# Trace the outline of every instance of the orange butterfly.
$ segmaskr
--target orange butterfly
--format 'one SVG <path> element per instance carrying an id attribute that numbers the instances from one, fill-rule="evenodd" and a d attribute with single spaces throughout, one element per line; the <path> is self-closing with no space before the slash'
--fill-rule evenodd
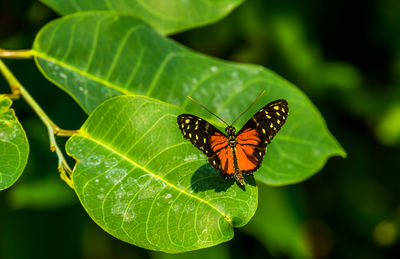
<path id="1" fill-rule="evenodd" d="M 220 172 L 223 177 L 234 177 L 241 185 L 245 184 L 242 174 L 250 174 L 256 171 L 261 165 L 267 146 L 280 129 L 285 122 L 288 114 L 288 103 L 281 99 L 269 103 L 252 116 L 237 134 L 235 127 L 229 125 L 223 120 L 200 104 L 205 109 L 228 125 L 225 130 L 226 135 L 205 120 L 194 115 L 188 114 L 182 114 L 178 116 L 177 123 L 185 138 L 190 140 L 192 144 L 202 151 L 208 158 L 209 163 Z M 253 105 L 250 105 L 241 115 L 247 111 Z M 256 100 L 263 94 L 261 93 Z M 198 102 L 191 98 L 193 101 Z"/>

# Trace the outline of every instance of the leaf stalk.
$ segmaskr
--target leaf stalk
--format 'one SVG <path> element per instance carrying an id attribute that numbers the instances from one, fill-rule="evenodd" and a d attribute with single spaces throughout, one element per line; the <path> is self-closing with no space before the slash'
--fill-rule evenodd
<path id="1" fill-rule="evenodd" d="M 74 134 L 78 133 L 78 130 L 65 130 L 60 128 L 53 122 L 39 105 L 29 93 L 16 78 L 4 63 L 0 58 L 0 70 L 3 75 L 10 86 L 11 92 L 8 96 L 18 98 L 20 95 L 34 111 L 45 125 L 48 131 L 50 144 L 50 150 L 56 153 L 58 157 L 58 170 L 60 173 L 60 177 L 73 189 L 72 177 L 72 171 L 67 162 L 61 150 L 57 144 L 55 136 L 70 136 Z"/>
<path id="2" fill-rule="evenodd" d="M 11 50 L 1 49 L 0 47 L 0 58 L 4 58 L 21 59 L 28 59 L 32 58 L 32 51 L 30 50 Z"/>

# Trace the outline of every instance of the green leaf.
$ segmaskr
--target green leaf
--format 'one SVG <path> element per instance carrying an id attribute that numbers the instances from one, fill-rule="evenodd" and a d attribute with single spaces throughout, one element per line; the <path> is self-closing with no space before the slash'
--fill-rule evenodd
<path id="1" fill-rule="evenodd" d="M 133 0 L 129 1 L 123 0 L 108 0 L 104 1 L 82 0 L 77 1 L 73 0 L 41 0 L 41 1 L 60 14 L 65 15 L 83 11 L 100 11 L 105 10 L 117 12 L 123 14 L 129 14 L 139 18 L 151 25 L 158 31 L 163 34 L 172 34 L 213 23 L 221 19 L 227 15 L 235 8 L 241 4 L 244 0 L 191 0 L 187 1 L 183 0 Z"/>
<path id="2" fill-rule="evenodd" d="M 0 94 L 0 191 L 8 188 L 15 183 L 22 173 L 27 162 L 29 151 L 28 141 L 24 131 L 15 114 L 13 109 L 10 109 L 12 102 L 8 97 L 2 96 Z"/>
<path id="3" fill-rule="evenodd" d="M 256 110 L 273 100 L 283 98 L 289 102 L 289 113 L 288 120 L 269 147 L 262 166 L 254 175 L 267 184 L 276 185 L 290 184 L 301 181 L 309 177 L 319 170 L 330 156 L 337 155 L 346 156 L 345 152 L 328 130 L 320 113 L 305 95 L 293 85 L 270 71 L 260 66 L 238 64 L 222 61 L 193 52 L 172 41 L 161 36 L 139 20 L 128 16 L 106 13 L 84 13 L 59 19 L 45 26 L 35 40 L 33 51 L 38 67 L 46 77 L 70 94 L 88 113 L 106 99 L 112 96 L 122 94 L 137 94 L 146 95 L 173 104 L 182 106 L 188 112 L 199 115 L 218 126 L 223 126 L 196 104 L 190 101 L 186 96 L 190 95 L 198 100 L 204 105 L 228 121 L 233 121 L 255 98 L 263 89 L 267 92 L 250 111 L 237 122 L 234 126 L 242 126 Z"/>
<path id="4" fill-rule="evenodd" d="M 248 176 L 245 190 L 240 189 L 233 179 L 225 180 L 207 162 L 205 156 L 199 154 L 198 150 L 183 138 L 176 123 L 177 116 L 183 112 L 181 108 L 144 97 L 134 96 L 122 96 L 108 100 L 96 109 L 82 127 L 79 133 L 67 141 L 67 152 L 77 160 L 73 175 L 73 180 L 77 195 L 92 219 L 107 232 L 122 240 L 148 249 L 169 252 L 182 252 L 211 246 L 229 240 L 233 237 L 233 228 L 245 225 L 254 214 L 257 206 L 257 189 L 253 178 Z"/>

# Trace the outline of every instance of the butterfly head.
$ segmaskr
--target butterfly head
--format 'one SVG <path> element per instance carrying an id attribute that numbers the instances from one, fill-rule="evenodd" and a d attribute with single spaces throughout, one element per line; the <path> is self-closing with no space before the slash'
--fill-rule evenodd
<path id="1" fill-rule="evenodd" d="M 228 137 L 229 136 L 235 136 L 235 131 L 236 131 L 235 127 L 231 126 L 227 126 L 229 127 L 226 127 L 225 131 Z"/>

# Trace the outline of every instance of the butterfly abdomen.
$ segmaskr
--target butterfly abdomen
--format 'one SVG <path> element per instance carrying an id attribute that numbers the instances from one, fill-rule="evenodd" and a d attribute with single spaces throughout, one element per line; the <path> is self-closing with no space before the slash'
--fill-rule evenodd
<path id="1" fill-rule="evenodd" d="M 241 169 L 240 170 L 239 166 L 235 150 L 235 148 L 233 148 L 231 149 L 233 157 L 233 161 L 234 175 L 233 175 L 238 182 L 242 185 L 246 185 L 245 184 Z"/>

